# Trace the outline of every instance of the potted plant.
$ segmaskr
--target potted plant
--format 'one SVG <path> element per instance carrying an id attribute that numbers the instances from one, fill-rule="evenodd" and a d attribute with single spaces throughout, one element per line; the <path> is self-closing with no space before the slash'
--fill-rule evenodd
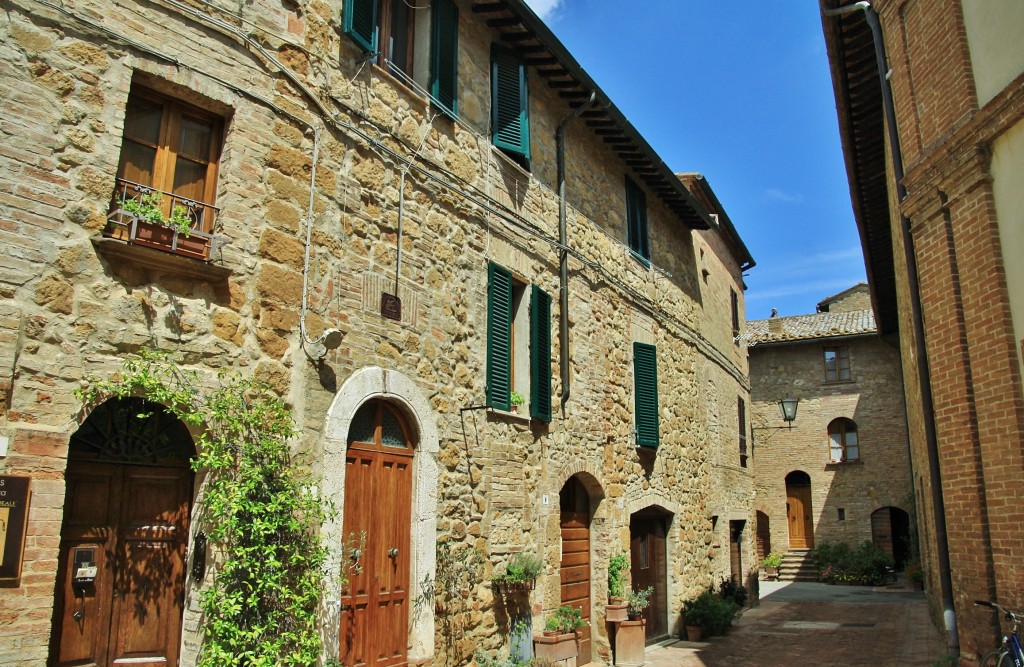
<path id="1" fill-rule="evenodd" d="M 619 623 L 615 635 L 615 664 L 636 667 L 644 664 L 644 656 L 646 640 L 646 621 L 642 617 L 642 613 L 650 604 L 650 598 L 653 592 L 653 586 L 643 589 L 630 591 L 626 598 L 629 619 Z"/>
<path id="2" fill-rule="evenodd" d="M 923 570 L 918 562 L 912 561 L 906 565 L 905 571 L 913 589 L 919 591 L 924 589 L 924 579 Z"/>
<path id="3" fill-rule="evenodd" d="M 783 554 L 776 552 L 771 552 L 763 559 L 761 563 L 764 569 L 767 578 L 777 580 L 779 575 L 779 569 L 783 560 Z"/>
<path id="4" fill-rule="evenodd" d="M 510 403 L 511 411 L 516 412 L 519 406 L 524 404 L 525 400 L 524 396 L 520 393 L 516 391 L 511 391 L 510 396 Z"/>
<path id="5" fill-rule="evenodd" d="M 538 555 L 520 552 L 514 555 L 505 567 L 505 571 L 493 577 L 492 582 L 494 586 L 508 591 L 517 590 L 530 590 L 534 588 L 536 579 L 543 570 L 543 561 Z"/>
<path id="6" fill-rule="evenodd" d="M 581 611 L 578 607 L 563 605 L 553 614 L 547 618 L 543 634 L 533 636 L 535 658 L 554 661 L 577 657 L 579 649 L 577 630 L 585 625 Z"/>
<path id="7" fill-rule="evenodd" d="M 703 637 L 704 628 L 711 626 L 713 600 L 710 591 L 706 591 L 694 599 L 685 601 L 682 607 L 681 613 L 687 641 L 698 641 Z"/>
<path id="8" fill-rule="evenodd" d="M 610 622 L 619 622 L 627 620 L 628 616 L 625 594 L 625 587 L 624 574 L 629 565 L 628 557 L 624 552 L 614 556 L 609 560 L 608 573 L 608 583 L 609 601 L 606 607 L 606 620 Z"/>

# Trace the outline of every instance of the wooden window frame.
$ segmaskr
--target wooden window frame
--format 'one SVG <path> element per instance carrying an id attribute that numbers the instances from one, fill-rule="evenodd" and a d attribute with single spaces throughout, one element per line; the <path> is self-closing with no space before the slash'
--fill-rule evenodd
<path id="1" fill-rule="evenodd" d="M 746 429 L 746 404 L 743 397 L 739 395 L 737 402 L 738 430 L 739 458 L 741 467 L 746 468 L 748 459 L 748 453 Z"/>
<path id="2" fill-rule="evenodd" d="M 849 347 L 845 346 L 824 347 L 822 358 L 825 383 L 852 382 L 852 366 Z M 835 354 L 836 365 L 834 370 L 830 370 L 828 366 L 828 356 L 830 352 Z M 844 370 L 846 377 L 843 377 Z"/>
<path id="3" fill-rule="evenodd" d="M 648 267 L 651 258 L 650 245 L 648 211 L 646 193 L 634 180 L 627 176 L 625 183 L 627 242 L 632 255 Z"/>
<path id="4" fill-rule="evenodd" d="M 830 463 L 844 463 L 860 461 L 860 450 L 859 429 L 854 421 L 845 417 L 841 417 L 831 421 L 827 427 Z M 833 441 L 833 434 L 839 435 L 839 443 L 841 447 L 841 458 L 835 459 L 832 457 Z M 851 445 L 848 441 L 848 434 L 853 434 L 856 439 L 856 445 Z M 856 449 L 857 454 L 854 458 L 849 456 L 849 450 L 852 446 Z"/>

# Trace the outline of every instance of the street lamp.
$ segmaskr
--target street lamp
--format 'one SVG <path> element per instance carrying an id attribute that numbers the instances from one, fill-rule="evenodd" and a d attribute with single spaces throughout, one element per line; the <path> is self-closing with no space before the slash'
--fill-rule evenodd
<path id="1" fill-rule="evenodd" d="M 796 417 L 799 400 L 798 398 L 784 398 L 779 401 L 783 419 L 791 429 L 792 427 L 792 423 Z"/>

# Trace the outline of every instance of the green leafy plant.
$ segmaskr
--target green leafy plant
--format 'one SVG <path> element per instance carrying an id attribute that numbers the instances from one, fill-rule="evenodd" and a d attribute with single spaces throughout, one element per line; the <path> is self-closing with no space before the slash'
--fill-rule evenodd
<path id="1" fill-rule="evenodd" d="M 631 590 L 627 596 L 626 600 L 627 606 L 627 612 L 630 617 L 635 617 L 640 615 L 650 604 L 650 598 L 653 592 L 653 586 L 647 588 L 633 591 Z"/>
<path id="2" fill-rule="evenodd" d="M 740 607 L 732 600 L 723 599 L 710 589 L 705 591 L 695 598 L 684 603 L 682 609 L 683 623 L 687 626 L 696 626 L 701 628 L 707 635 L 722 634 L 731 624 Z"/>
<path id="3" fill-rule="evenodd" d="M 146 222 L 167 227 L 187 238 L 192 230 L 193 221 L 187 208 L 181 205 L 174 206 L 169 219 L 164 217 L 162 205 L 162 194 L 155 192 L 142 194 L 137 198 L 124 198 L 121 203 L 121 208 Z"/>
<path id="4" fill-rule="evenodd" d="M 781 566 L 783 559 L 783 554 L 776 552 L 770 552 L 761 562 L 762 566 L 777 568 Z"/>
<path id="5" fill-rule="evenodd" d="M 554 631 L 563 634 L 574 632 L 585 625 L 580 608 L 567 605 L 563 605 L 553 614 L 546 619 L 545 630 L 550 631 Z"/>
<path id="6" fill-rule="evenodd" d="M 493 577 L 492 581 L 495 585 L 502 586 L 526 584 L 534 581 L 541 574 L 543 567 L 543 561 L 538 555 L 521 552 L 514 555 L 506 566 L 504 572 Z"/>
<path id="7" fill-rule="evenodd" d="M 320 528 L 332 512 L 315 491 L 317 485 L 304 472 L 309 466 L 293 465 L 290 444 L 297 431 L 286 406 L 271 390 L 253 380 L 222 374 L 214 388 L 205 388 L 198 375 L 182 368 L 164 353 L 145 351 L 125 357 L 120 375 L 110 380 L 92 380 L 77 394 L 87 409 L 108 399 L 140 395 L 163 406 L 188 425 L 200 427 L 193 469 L 206 473 L 199 501 L 199 519 L 211 541 L 217 563 L 210 582 L 199 594 L 199 604 L 204 616 L 202 643 L 196 665 L 203 667 L 238 665 L 249 667 L 301 667 L 316 665 L 322 650 L 318 613 L 324 587 L 328 552 L 320 538 Z M 346 569 L 342 569 L 339 575 L 345 585 Z"/>
<path id="8" fill-rule="evenodd" d="M 624 573 L 629 566 L 629 561 L 626 553 L 620 553 L 611 557 L 609 561 L 608 572 L 608 589 L 610 597 L 620 598 L 624 597 L 625 589 Z"/>
<path id="9" fill-rule="evenodd" d="M 721 580 L 718 587 L 718 596 L 724 600 L 730 600 L 741 608 L 746 604 L 748 593 L 747 589 L 731 577 L 726 577 Z"/>
<path id="10" fill-rule="evenodd" d="M 510 404 L 513 406 L 519 406 L 524 404 L 525 400 L 524 396 L 520 393 L 516 391 L 512 391 L 510 394 Z"/>
<path id="11" fill-rule="evenodd" d="M 827 583 L 839 583 L 869 585 L 883 585 L 888 577 L 888 568 L 893 567 L 893 560 L 888 554 L 872 544 L 869 539 L 855 546 L 840 542 L 823 542 L 812 550 L 810 556 L 818 570 L 818 579 Z"/>

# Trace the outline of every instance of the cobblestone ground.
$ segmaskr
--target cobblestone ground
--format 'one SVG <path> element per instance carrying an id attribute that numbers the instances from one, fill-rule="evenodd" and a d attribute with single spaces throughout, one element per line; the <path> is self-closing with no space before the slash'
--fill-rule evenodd
<path id="1" fill-rule="evenodd" d="M 744 612 L 726 636 L 714 637 L 706 642 L 679 642 L 646 653 L 646 667 L 710 667 L 746 665 L 764 667 L 837 665 L 842 666 L 898 666 L 925 667 L 946 666 L 944 641 L 929 619 L 924 594 L 898 586 L 886 588 L 828 586 L 823 584 L 762 584 L 761 605 Z"/>

